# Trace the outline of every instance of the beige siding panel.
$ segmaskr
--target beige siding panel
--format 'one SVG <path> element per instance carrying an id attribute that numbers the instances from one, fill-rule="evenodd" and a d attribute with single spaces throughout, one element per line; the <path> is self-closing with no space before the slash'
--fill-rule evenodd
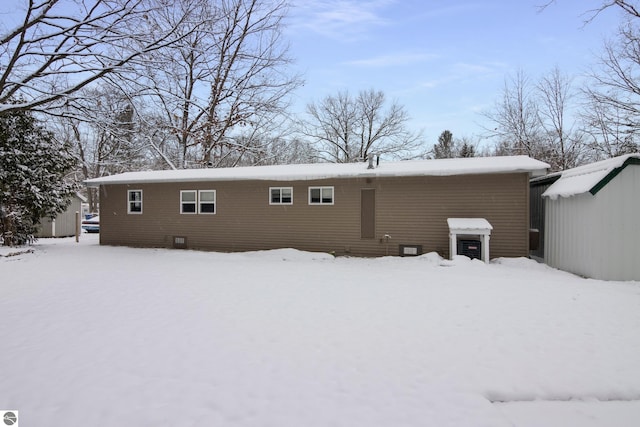
<path id="1" fill-rule="evenodd" d="M 383 234 L 387 233 L 391 235 L 393 240 L 402 244 L 422 244 L 425 251 L 436 251 L 448 257 L 448 230 L 446 219 L 450 217 L 477 217 L 486 218 L 494 227 L 491 238 L 491 253 L 493 257 L 508 256 L 526 256 L 528 241 L 528 205 L 526 189 L 527 181 L 526 174 L 520 175 L 487 175 L 444 177 L 415 178 L 399 181 L 390 181 L 383 183 L 379 192 L 378 231 Z M 415 194 L 408 205 L 402 190 L 411 188 L 410 194 Z M 407 227 L 407 224 L 421 224 L 417 227 Z"/>
<path id="2" fill-rule="evenodd" d="M 447 217 L 484 217 L 494 226 L 491 238 L 491 253 L 493 257 L 508 256 L 526 256 L 528 251 L 528 174 L 503 174 L 470 176 L 367 179 L 333 179 L 297 182 L 251 181 L 203 183 L 175 183 L 103 186 L 101 202 L 101 243 L 115 245 L 171 247 L 173 236 L 186 236 L 189 248 L 223 251 L 239 251 L 291 247 L 303 250 L 332 252 L 362 256 L 397 255 L 400 244 L 420 244 L 425 252 L 436 251 L 448 257 L 448 230 L 446 221 Z M 203 190 L 217 190 L 216 215 L 179 215 L 179 190 Z M 376 189 L 375 239 L 361 239 L 361 189 Z M 334 205 L 308 205 L 308 186 L 334 186 Z M 293 186 L 293 205 L 269 205 L 269 187 Z M 127 214 L 127 189 L 143 189 L 143 215 Z M 385 233 L 392 236 L 387 244 L 384 239 Z"/>

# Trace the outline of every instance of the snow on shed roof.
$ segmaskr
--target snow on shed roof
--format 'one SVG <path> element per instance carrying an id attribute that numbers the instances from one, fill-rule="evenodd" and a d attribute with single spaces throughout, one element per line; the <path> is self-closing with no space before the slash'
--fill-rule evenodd
<path id="1" fill-rule="evenodd" d="M 543 175 L 550 165 L 524 156 L 505 156 L 503 157 L 490 157 L 382 162 L 373 169 L 368 169 L 368 163 L 353 163 L 345 164 L 325 163 L 223 168 L 192 169 L 131 172 L 87 180 L 86 184 L 91 187 L 109 184 L 216 181 L 259 180 L 290 181 L 335 178 L 380 177 L 425 176 L 448 176 L 452 175 L 527 172 L 535 176 Z"/>
<path id="2" fill-rule="evenodd" d="M 458 230 L 492 230 L 493 228 L 491 224 L 484 218 L 448 218 L 447 221 L 448 225 L 451 230 L 455 229 Z"/>
<path id="3" fill-rule="evenodd" d="M 630 163 L 635 163 L 640 161 L 640 153 L 635 153 L 621 156 L 566 170 L 562 172 L 561 177 L 546 190 L 541 196 L 548 197 L 554 200 L 560 197 L 570 197 L 588 192 L 595 194 L 626 166 Z"/>

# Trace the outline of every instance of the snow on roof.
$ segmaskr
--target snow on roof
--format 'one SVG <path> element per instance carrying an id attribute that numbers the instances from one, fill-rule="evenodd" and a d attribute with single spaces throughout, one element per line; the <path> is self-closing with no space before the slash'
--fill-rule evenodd
<path id="1" fill-rule="evenodd" d="M 545 185 L 549 184 L 549 185 L 556 181 L 558 179 L 559 179 L 562 174 L 561 170 L 560 172 L 549 173 L 549 174 L 542 176 L 535 177 L 530 179 L 530 184 L 533 185 Z"/>
<path id="2" fill-rule="evenodd" d="M 328 163 L 222 168 L 172 170 L 131 172 L 87 180 L 86 184 L 91 187 L 109 184 L 215 181 L 260 180 L 288 181 L 336 178 L 375 177 L 424 176 L 448 176 L 452 175 L 527 172 L 535 176 L 543 175 L 550 165 L 524 156 L 505 156 L 503 157 L 491 157 L 383 162 L 373 169 L 368 169 L 368 163 L 356 163 L 342 164 Z"/>
<path id="3" fill-rule="evenodd" d="M 547 189 L 541 196 L 548 197 L 554 200 L 560 197 L 569 197 L 591 191 L 610 175 L 615 169 L 620 168 L 631 158 L 640 159 L 640 153 L 636 153 L 617 157 L 570 169 L 563 171 L 560 178 Z"/>
<path id="4" fill-rule="evenodd" d="M 493 228 L 491 224 L 487 220 L 483 218 L 448 218 L 447 221 L 448 225 L 451 230 L 492 230 Z"/>

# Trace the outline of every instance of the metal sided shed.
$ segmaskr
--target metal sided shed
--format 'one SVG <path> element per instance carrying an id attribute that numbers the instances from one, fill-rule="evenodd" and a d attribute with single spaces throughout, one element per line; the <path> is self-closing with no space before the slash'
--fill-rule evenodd
<path id="1" fill-rule="evenodd" d="M 619 157 L 564 171 L 561 177 L 542 194 L 545 199 L 545 262 L 551 266 L 590 278 L 608 280 L 640 280 L 640 153 Z"/>

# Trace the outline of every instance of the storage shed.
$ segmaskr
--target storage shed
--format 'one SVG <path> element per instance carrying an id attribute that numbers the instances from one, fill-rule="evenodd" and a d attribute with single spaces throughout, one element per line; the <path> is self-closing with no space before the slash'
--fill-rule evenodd
<path id="1" fill-rule="evenodd" d="M 81 195 L 76 193 L 71 198 L 70 204 L 69 204 L 64 212 L 58 214 L 55 219 L 47 217 L 41 219 L 36 236 L 37 237 L 67 237 L 74 236 L 76 232 L 76 212 L 82 212 L 82 204 L 86 203 L 86 199 Z"/>
<path id="2" fill-rule="evenodd" d="M 545 262 L 551 266 L 590 278 L 608 280 L 640 280 L 640 154 L 631 154 L 564 171 L 559 179 L 544 192 L 545 201 Z"/>

